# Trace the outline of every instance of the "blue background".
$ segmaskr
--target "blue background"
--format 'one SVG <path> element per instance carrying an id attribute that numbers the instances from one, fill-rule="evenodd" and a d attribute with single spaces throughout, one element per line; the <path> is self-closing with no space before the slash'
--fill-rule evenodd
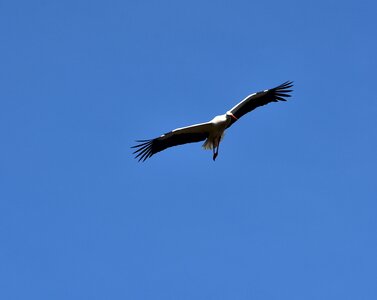
<path id="1" fill-rule="evenodd" d="M 377 52 L 375 1 L 134 1 L 0 1 L 0 299 L 8 299 L 364 299 L 377 299 L 377 231 L 376 142 L 377 114 L 376 82 Z M 133 159 L 130 148 L 136 139 L 152 138 L 178 127 L 206 121 L 225 112 L 249 93 L 273 87 L 287 80 L 295 80 L 293 96 L 288 102 L 273 103 L 250 113 L 228 130 L 215 163 L 211 160 L 211 152 L 202 150 L 199 143 L 166 150 L 142 164 Z"/>

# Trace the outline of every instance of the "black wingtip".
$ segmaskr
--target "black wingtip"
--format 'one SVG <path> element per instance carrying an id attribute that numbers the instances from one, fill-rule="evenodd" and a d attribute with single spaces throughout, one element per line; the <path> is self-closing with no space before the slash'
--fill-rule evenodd
<path id="1" fill-rule="evenodd" d="M 283 83 L 276 87 L 274 88 L 277 89 L 288 89 L 292 87 L 293 87 L 293 81 L 287 81 Z"/>
<path id="2" fill-rule="evenodd" d="M 149 158 L 154 154 L 152 150 L 153 143 L 153 139 L 149 140 L 138 140 L 135 142 L 140 143 L 131 147 L 132 148 L 136 150 L 132 153 L 135 154 L 135 159 L 138 159 L 138 162 L 143 162 L 148 158 Z"/>
<path id="3" fill-rule="evenodd" d="M 293 90 L 289 90 L 292 86 L 293 88 L 293 81 L 287 81 L 274 88 L 274 90 L 280 91 L 285 92 L 283 91 L 289 92 Z"/>
<path id="4" fill-rule="evenodd" d="M 290 88 L 294 87 L 293 86 L 293 81 L 287 81 L 283 83 L 276 87 L 271 90 L 273 92 L 275 101 L 286 101 L 288 100 L 284 98 L 292 97 L 291 96 L 289 93 L 290 93 L 294 90 Z"/>

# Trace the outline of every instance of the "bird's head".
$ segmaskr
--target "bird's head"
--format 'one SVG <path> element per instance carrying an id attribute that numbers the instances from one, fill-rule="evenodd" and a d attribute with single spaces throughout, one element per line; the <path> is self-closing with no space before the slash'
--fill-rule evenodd
<path id="1" fill-rule="evenodd" d="M 235 114 L 231 113 L 233 112 L 228 111 L 226 113 L 227 120 L 232 120 L 230 119 L 237 120 L 239 119 L 233 115 Z"/>

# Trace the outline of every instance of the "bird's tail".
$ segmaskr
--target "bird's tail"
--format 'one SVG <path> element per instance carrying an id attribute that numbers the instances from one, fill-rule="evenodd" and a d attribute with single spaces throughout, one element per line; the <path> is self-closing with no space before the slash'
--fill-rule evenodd
<path id="1" fill-rule="evenodd" d="M 207 138 L 203 144 L 202 147 L 206 150 L 212 150 L 214 146 L 213 143 L 213 141 L 208 138 Z"/>
<path id="2" fill-rule="evenodd" d="M 205 141 L 202 146 L 203 148 L 203 149 L 207 150 L 211 150 L 217 146 L 217 145 L 214 144 L 214 143 L 216 139 L 214 138 L 208 137 Z M 225 135 L 225 132 L 223 132 L 220 139 L 220 143 L 222 141 Z"/>

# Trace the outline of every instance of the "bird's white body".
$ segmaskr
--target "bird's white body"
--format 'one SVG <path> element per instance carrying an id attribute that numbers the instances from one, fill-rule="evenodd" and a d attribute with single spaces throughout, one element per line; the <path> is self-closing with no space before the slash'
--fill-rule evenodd
<path id="1" fill-rule="evenodd" d="M 202 147 L 207 150 L 211 150 L 217 147 L 224 136 L 225 130 L 230 122 L 230 119 L 227 114 L 223 114 L 215 117 L 209 122 L 211 126 L 209 128 L 209 135 Z"/>

